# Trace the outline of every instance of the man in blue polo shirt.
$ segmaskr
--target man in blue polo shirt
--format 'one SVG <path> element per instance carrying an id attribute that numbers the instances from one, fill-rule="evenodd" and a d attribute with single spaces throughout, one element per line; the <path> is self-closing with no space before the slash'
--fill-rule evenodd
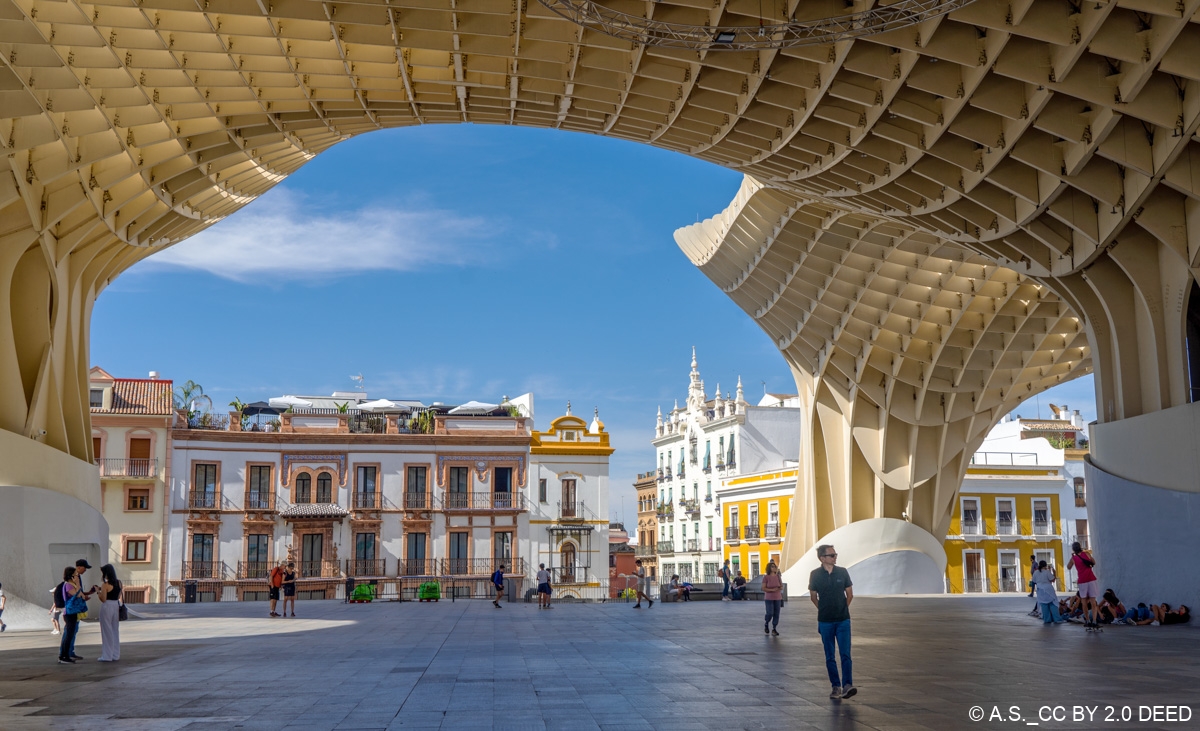
<path id="1" fill-rule="evenodd" d="M 837 554 L 833 546 L 825 544 L 817 547 L 816 552 L 822 565 L 811 573 L 809 587 L 811 600 L 818 609 L 818 628 L 822 640 L 828 673 L 833 688 L 829 698 L 850 698 L 858 692 L 852 681 L 851 638 L 851 625 L 848 607 L 853 598 L 852 583 L 847 570 L 836 565 Z M 839 679 L 838 666 L 834 656 L 835 640 L 840 652 L 841 664 L 841 675 Z"/>

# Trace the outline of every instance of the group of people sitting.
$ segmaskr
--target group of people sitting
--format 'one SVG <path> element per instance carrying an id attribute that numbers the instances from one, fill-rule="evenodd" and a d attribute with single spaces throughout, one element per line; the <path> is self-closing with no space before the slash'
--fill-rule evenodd
<path id="1" fill-rule="evenodd" d="M 676 596 L 683 601 L 691 601 L 691 593 L 698 590 L 689 582 L 680 580 L 678 573 L 671 576 L 668 591 L 669 595 Z M 747 581 L 740 571 L 736 571 L 736 576 L 731 580 L 730 595 L 731 600 L 746 600 Z"/>
<path id="2" fill-rule="evenodd" d="M 1153 626 L 1183 624 L 1190 621 L 1190 608 L 1183 604 L 1174 609 L 1166 603 L 1148 605 L 1143 602 L 1127 609 L 1111 588 L 1105 590 L 1098 608 L 1099 624 L 1138 625 L 1149 625 Z M 1082 599 L 1077 595 L 1059 602 L 1059 613 L 1068 621 L 1081 621 L 1084 611 Z"/>

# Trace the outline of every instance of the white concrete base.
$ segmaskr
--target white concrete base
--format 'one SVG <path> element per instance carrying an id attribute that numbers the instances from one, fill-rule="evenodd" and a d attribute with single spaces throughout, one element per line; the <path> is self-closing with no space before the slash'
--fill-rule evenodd
<path id="1" fill-rule="evenodd" d="M 0 485 L 0 580 L 7 602 L 2 618 L 10 630 L 25 629 L 51 629 L 48 610 L 52 600 L 50 590 L 62 580 L 63 569 L 82 557 L 94 567 L 84 579 L 87 586 L 100 582 L 99 566 L 108 562 L 108 525 L 102 514 L 88 503 L 61 492 L 35 487 Z M 90 612 L 98 612 L 100 602 L 93 600 Z"/>
<path id="2" fill-rule="evenodd" d="M 1200 607 L 1200 565 L 1197 561 L 1197 551 L 1200 547 L 1200 492 L 1187 492 L 1149 486 L 1108 473 L 1089 459 L 1085 464 L 1086 474 L 1089 541 L 1097 561 L 1096 573 L 1102 588 L 1112 588 L 1128 608 L 1139 603 L 1169 603 L 1174 607 L 1182 603 L 1194 611 Z"/>
<path id="3" fill-rule="evenodd" d="M 941 542 L 924 530 L 905 521 L 884 518 L 854 522 L 835 530 L 820 539 L 816 545 L 833 544 L 839 556 L 837 563 L 849 571 L 856 595 L 929 594 L 944 594 L 946 558 Z M 796 564 L 784 571 L 784 579 L 789 585 L 789 593 L 796 597 L 806 594 L 809 574 L 820 565 L 814 546 Z"/>

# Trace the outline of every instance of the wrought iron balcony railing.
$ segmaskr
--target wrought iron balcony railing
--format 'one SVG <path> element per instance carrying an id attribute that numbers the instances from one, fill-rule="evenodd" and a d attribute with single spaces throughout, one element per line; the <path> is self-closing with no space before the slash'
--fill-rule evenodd
<path id="1" fill-rule="evenodd" d="M 403 500 L 405 509 L 414 510 L 424 510 L 432 508 L 431 496 L 429 492 L 405 492 Z"/>
<path id="2" fill-rule="evenodd" d="M 518 511 L 526 509 L 525 497 L 523 493 L 510 492 L 480 493 L 451 493 L 446 494 L 446 510 L 511 510 Z"/>
<path id="3" fill-rule="evenodd" d="M 242 561 L 238 562 L 237 579 L 267 579 L 274 564 L 272 562 L 260 561 Z"/>
<path id="4" fill-rule="evenodd" d="M 182 575 L 183 579 L 224 579 L 226 576 L 226 568 L 223 562 L 209 561 L 193 561 L 182 563 Z"/>
<path id="5" fill-rule="evenodd" d="M 736 541 L 740 539 L 740 529 L 736 526 L 730 526 L 725 528 L 725 539 L 728 541 Z"/>
<path id="6" fill-rule="evenodd" d="M 760 538 L 760 526 L 756 524 L 754 525 L 746 525 L 743 529 L 743 536 L 745 540 L 754 540 Z"/>
<path id="7" fill-rule="evenodd" d="M 381 507 L 381 495 L 377 492 L 356 492 L 352 493 L 352 504 L 355 509 L 360 509 L 376 510 Z"/>
<path id="8" fill-rule="evenodd" d="M 356 558 L 345 560 L 345 575 L 349 577 L 354 577 L 358 578 L 367 577 L 382 577 L 386 576 L 386 559 L 361 559 Z"/>
<path id="9" fill-rule="evenodd" d="M 151 458 L 103 458 L 95 460 L 102 478 L 118 477 L 127 478 L 152 478 L 158 475 L 157 459 Z"/>
<path id="10" fill-rule="evenodd" d="M 313 561 L 301 561 L 298 565 L 300 578 L 338 578 L 340 574 L 338 562 L 330 560 L 317 560 Z"/>
<path id="11" fill-rule="evenodd" d="M 470 576 L 490 576 L 503 564 L 505 574 L 525 574 L 525 562 L 523 558 L 494 559 L 469 559 L 449 558 L 443 560 L 443 573 L 447 575 Z"/>
<path id="12" fill-rule="evenodd" d="M 559 509 L 559 519 L 566 521 L 582 521 L 584 518 L 584 505 L 583 501 L 579 501 L 567 502 L 563 501 L 558 503 Z"/>
<path id="13" fill-rule="evenodd" d="M 673 540 L 660 540 L 656 545 L 657 553 L 660 555 L 667 554 L 671 554 L 675 552 Z"/>
<path id="14" fill-rule="evenodd" d="M 654 556 L 657 552 L 657 543 L 649 543 L 645 545 L 640 545 L 635 548 L 635 556 L 640 557 Z"/>
<path id="15" fill-rule="evenodd" d="M 213 491 L 191 491 L 188 496 L 188 507 L 191 509 L 219 509 L 221 504 L 220 501 L 220 493 Z"/>
<path id="16" fill-rule="evenodd" d="M 782 537 L 781 527 L 779 523 L 768 523 L 764 525 L 763 537 L 768 540 L 779 539 Z"/>
<path id="17" fill-rule="evenodd" d="M 275 510 L 275 504 L 274 493 L 270 491 L 253 490 L 249 490 L 245 493 L 244 500 L 244 509 L 248 511 L 252 510 L 271 511 Z"/>
<path id="18" fill-rule="evenodd" d="M 399 576 L 433 576 L 441 574 L 441 563 L 439 559 L 425 558 L 423 559 L 403 559 L 399 561 L 398 572 Z"/>

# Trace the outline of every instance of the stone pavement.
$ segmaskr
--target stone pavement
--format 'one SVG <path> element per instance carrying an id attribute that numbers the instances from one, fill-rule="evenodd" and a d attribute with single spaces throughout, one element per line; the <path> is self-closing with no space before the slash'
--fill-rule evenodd
<path id="1" fill-rule="evenodd" d="M 265 603 L 137 606 L 149 619 L 124 622 L 121 662 L 98 664 L 99 629 L 86 622 L 76 649 L 89 660 L 70 667 L 55 664 L 57 639 L 48 632 L 8 632 L 0 637 L 0 729 L 188 731 L 439 728 L 448 729 L 903 729 L 1016 728 L 1038 720 L 1039 708 L 1061 706 L 1067 720 L 1076 705 L 1099 706 L 1090 722 L 1042 722 L 1041 728 L 1103 728 L 1130 706 L 1128 728 L 1198 728 L 1200 718 L 1200 627 L 1112 627 L 1095 636 L 1074 625 L 1045 627 L 1025 614 L 1033 602 L 1023 597 L 857 597 L 853 605 L 855 699 L 828 700 L 828 684 L 812 604 L 794 600 L 785 607 L 778 639 L 762 635 L 762 603 L 692 602 L 632 610 L 632 604 L 561 604 L 549 612 L 519 603 L 496 610 L 487 601 L 354 605 L 331 601 L 299 602 L 300 619 L 267 619 Z M 1138 723 L 1139 706 L 1189 705 L 1193 719 L 1186 723 Z M 998 708 L 1005 721 L 971 723 L 971 707 Z"/>

